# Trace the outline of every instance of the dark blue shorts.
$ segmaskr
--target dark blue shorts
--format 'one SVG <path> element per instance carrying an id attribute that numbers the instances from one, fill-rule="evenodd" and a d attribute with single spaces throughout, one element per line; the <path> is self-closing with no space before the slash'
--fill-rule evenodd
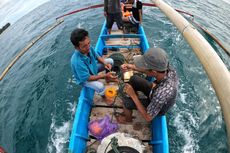
<path id="1" fill-rule="evenodd" d="M 123 28 L 122 13 L 118 12 L 120 13 L 109 13 L 107 14 L 107 18 L 106 22 L 107 20 L 106 25 L 107 29 L 111 29 L 114 22 L 118 23 L 117 24 L 117 26 L 120 30 L 121 29 Z"/>
<path id="2" fill-rule="evenodd" d="M 123 97 L 121 98 L 123 102 L 125 108 L 130 110 L 137 109 L 135 104 L 131 98 L 129 97 Z M 140 99 L 139 97 L 140 102 L 144 105 L 143 106 L 147 108 L 148 104 L 149 106 L 150 100 L 148 98 L 144 99 Z"/>
<path id="3" fill-rule="evenodd" d="M 144 106 L 145 107 L 147 107 L 148 106 L 150 102 L 149 95 L 152 88 L 152 83 L 141 77 L 136 75 L 135 75 L 130 78 L 129 83 L 133 88 L 136 91 L 138 91 L 142 93 L 142 96 L 138 96 L 138 98 Z M 123 88 L 120 92 L 121 94 L 121 98 L 125 107 L 126 108 L 130 110 L 135 109 L 136 109 L 136 106 L 132 99 L 133 98 L 128 97 L 123 91 Z"/>

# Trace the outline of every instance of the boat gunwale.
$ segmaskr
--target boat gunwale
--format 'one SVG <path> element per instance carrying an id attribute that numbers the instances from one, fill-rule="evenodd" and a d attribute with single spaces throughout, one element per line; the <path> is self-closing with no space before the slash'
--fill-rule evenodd
<path id="1" fill-rule="evenodd" d="M 72 130 L 71 135 L 69 147 L 69 152 L 73 153 L 80 152 L 82 153 L 86 151 L 87 146 L 87 141 L 89 140 L 88 125 L 82 125 L 82 118 L 87 118 L 89 122 L 90 113 L 93 105 L 93 101 L 94 91 L 91 89 L 87 87 L 83 87 L 80 95 L 77 107 Z M 152 152 L 157 153 L 168 153 L 169 151 L 168 133 L 167 126 L 166 117 L 167 116 L 163 115 L 162 116 L 158 116 L 153 119 L 151 123 L 151 128 L 152 132 L 151 136 L 151 140 L 149 144 L 152 145 Z M 110 36 L 107 35 L 106 24 L 106 22 L 104 22 L 99 36 L 98 39 L 95 49 L 100 55 L 102 55 L 103 49 L 106 45 L 105 42 L 105 37 L 107 38 L 112 37 L 110 38 L 117 37 L 118 35 L 114 36 L 110 35 Z M 140 37 L 140 42 L 139 46 L 142 50 L 143 53 L 146 52 L 149 47 L 149 46 L 144 30 L 142 26 L 139 26 L 137 37 Z M 85 116 L 81 116 L 84 109 L 84 112 L 88 112 L 89 113 L 85 113 Z M 87 131 L 77 131 L 81 128 L 83 128 Z M 126 35 L 128 39 L 128 36 L 134 37 L 134 34 L 130 35 Z M 119 37 L 122 36 L 121 34 Z"/>

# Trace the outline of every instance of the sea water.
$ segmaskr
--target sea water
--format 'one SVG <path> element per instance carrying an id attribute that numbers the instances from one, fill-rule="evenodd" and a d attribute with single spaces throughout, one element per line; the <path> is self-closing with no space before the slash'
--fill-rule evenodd
<path id="1" fill-rule="evenodd" d="M 64 22 L 39 41 L 23 55 L 11 69 L 5 77 L 0 83 L 0 146 L 4 147 L 9 153 L 39 153 L 43 152 L 54 153 L 62 153 L 68 151 L 69 139 L 74 117 L 75 109 L 80 91 L 82 87 L 76 85 L 70 68 L 70 59 L 74 49 L 69 39 L 71 31 L 77 27 L 86 28 L 89 32 L 92 46 L 95 46 L 102 25 L 104 21 L 103 8 L 100 8 L 92 10 L 86 11 L 66 17 Z M 180 83 L 178 96 L 176 104 L 167 115 L 170 147 L 170 153 L 227 153 L 227 135 L 224 121 L 219 103 L 211 84 L 202 66 L 194 53 L 180 33 L 168 19 L 156 8 L 144 7 L 143 16 L 143 25 L 151 47 L 160 47 L 166 50 L 169 55 L 171 65 L 174 66 L 178 73 Z M 54 0 L 50 1 L 46 0 L 38 2 L 34 0 L 27 1 L 5 0 L 0 2 L 0 20 L 1 26 L 8 22 L 12 22 L 12 25 L 0 35 L 0 74 L 4 69 L 19 52 L 23 48 L 55 22 L 55 18 L 65 13 L 84 7 L 95 4 L 103 3 L 103 1 L 84 0 Z M 205 0 L 201 1 L 191 0 L 180 0 L 176 1 L 170 0 L 166 2 L 176 8 L 186 11 L 194 15 L 196 21 L 206 28 L 218 38 L 228 47 L 230 40 L 230 23 L 228 22 L 230 17 L 230 4 L 229 0 Z M 208 36 L 202 33 L 216 51 L 228 68 L 230 64 L 229 58 L 219 46 Z M 17 14 L 12 17 L 15 12 Z"/>

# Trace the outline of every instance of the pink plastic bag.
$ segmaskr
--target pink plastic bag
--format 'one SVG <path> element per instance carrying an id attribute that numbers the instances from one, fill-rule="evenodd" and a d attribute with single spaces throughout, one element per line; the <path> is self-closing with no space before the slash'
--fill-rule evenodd
<path id="1" fill-rule="evenodd" d="M 101 140 L 105 137 L 113 133 L 117 132 L 118 128 L 118 125 L 116 123 L 112 123 L 110 122 L 110 118 L 107 114 L 104 118 L 97 120 L 91 121 L 88 126 L 90 133 L 99 140 Z"/>

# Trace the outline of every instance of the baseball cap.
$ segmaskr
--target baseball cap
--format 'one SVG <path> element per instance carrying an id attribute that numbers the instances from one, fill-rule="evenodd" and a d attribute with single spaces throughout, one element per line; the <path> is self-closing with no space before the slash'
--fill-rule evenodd
<path id="1" fill-rule="evenodd" d="M 168 57 L 166 53 L 163 49 L 159 48 L 149 48 L 143 55 L 135 56 L 134 59 L 134 63 L 137 68 L 149 69 L 157 71 L 166 71 L 168 68 L 169 62 Z"/>

